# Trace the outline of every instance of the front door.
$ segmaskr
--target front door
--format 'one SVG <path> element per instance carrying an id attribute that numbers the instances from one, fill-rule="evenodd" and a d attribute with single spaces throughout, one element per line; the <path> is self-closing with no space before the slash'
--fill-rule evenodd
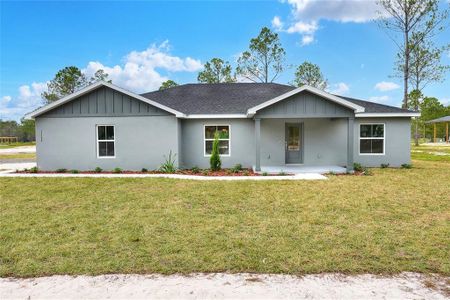
<path id="1" fill-rule="evenodd" d="M 303 156 L 302 133 L 302 124 L 298 123 L 285 123 L 285 164 L 301 164 L 303 161 Z"/>

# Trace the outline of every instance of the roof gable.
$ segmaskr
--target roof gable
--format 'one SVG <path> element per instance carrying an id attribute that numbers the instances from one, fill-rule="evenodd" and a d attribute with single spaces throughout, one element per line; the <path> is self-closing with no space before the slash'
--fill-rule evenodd
<path id="1" fill-rule="evenodd" d="M 346 100 L 342 98 L 310 86 L 305 85 L 303 86 L 287 92 L 253 107 L 249 108 L 247 111 L 247 115 L 253 116 L 259 111 L 267 107 L 289 98 L 295 95 L 306 91 L 338 104 L 347 108 L 352 109 L 355 113 L 359 113 L 364 112 L 364 107 L 361 106 Z"/>
<path id="2" fill-rule="evenodd" d="M 121 88 L 115 85 L 101 81 L 99 81 L 58 100 L 35 110 L 24 117 L 27 119 L 31 119 L 37 117 L 54 110 L 68 103 L 78 99 L 82 96 L 86 95 L 90 93 L 103 87 L 106 87 L 113 90 L 121 93 L 146 104 L 157 108 L 174 115 L 178 117 L 183 117 L 184 114 L 178 111 L 156 102 Z"/>

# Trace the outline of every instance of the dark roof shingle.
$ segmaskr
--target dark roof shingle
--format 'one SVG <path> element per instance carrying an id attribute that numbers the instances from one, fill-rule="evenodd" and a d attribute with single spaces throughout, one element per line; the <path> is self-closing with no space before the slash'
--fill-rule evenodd
<path id="1" fill-rule="evenodd" d="M 273 83 L 219 83 L 217 84 L 187 84 L 174 87 L 160 91 L 156 91 L 140 94 L 144 97 L 186 114 L 245 114 L 249 108 L 256 106 L 267 101 L 297 88 L 292 86 Z M 364 107 L 366 113 L 405 113 L 411 111 L 395 107 L 347 97 L 335 95 L 353 103 Z"/>

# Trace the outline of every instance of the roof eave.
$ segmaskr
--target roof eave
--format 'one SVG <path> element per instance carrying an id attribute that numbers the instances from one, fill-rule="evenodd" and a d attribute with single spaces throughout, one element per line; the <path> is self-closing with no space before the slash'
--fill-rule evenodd
<path id="1" fill-rule="evenodd" d="M 374 117 L 372 118 L 379 117 L 420 117 L 420 112 L 398 112 L 394 113 L 392 112 L 388 113 L 384 112 L 386 113 L 359 113 L 355 114 L 355 117 L 363 118 L 364 117 L 370 117 L 368 118 Z"/>

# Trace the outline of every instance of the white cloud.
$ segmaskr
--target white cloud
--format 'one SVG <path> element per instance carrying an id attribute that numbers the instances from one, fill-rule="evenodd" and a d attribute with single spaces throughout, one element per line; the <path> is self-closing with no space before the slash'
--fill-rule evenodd
<path id="1" fill-rule="evenodd" d="M 386 95 L 382 96 L 374 96 L 369 98 L 369 101 L 376 102 L 386 102 L 391 99 L 390 98 L 390 97 Z"/>
<path id="2" fill-rule="evenodd" d="M 341 95 L 346 93 L 350 90 L 349 86 L 345 83 L 341 82 L 342 83 L 333 84 L 332 86 L 332 90 L 331 88 L 330 93 L 335 94 L 339 94 Z"/>
<path id="3" fill-rule="evenodd" d="M 281 1 L 288 3 L 291 7 L 291 17 L 292 23 L 288 28 L 287 33 L 298 33 L 302 35 L 302 40 L 305 35 L 309 36 L 307 40 L 314 40 L 314 34 L 319 28 L 318 24 L 320 20 L 327 20 L 345 23 L 349 22 L 358 23 L 362 23 L 370 21 L 379 17 L 378 11 L 380 9 L 375 0 L 288 0 L 286 1 Z M 274 24 L 275 17 L 272 21 L 272 27 L 277 28 Z M 309 27 L 305 27 L 306 23 L 310 25 Z M 280 20 L 277 15 L 277 20 Z M 303 46 L 305 43 L 301 42 Z"/>
<path id="4" fill-rule="evenodd" d="M 393 82 L 389 82 L 384 81 L 377 83 L 374 88 L 377 90 L 382 91 L 382 92 L 394 90 L 399 88 L 401 87 L 397 84 Z"/>
<path id="5" fill-rule="evenodd" d="M 34 82 L 30 85 L 23 85 L 18 88 L 18 96 L 14 98 L 10 96 L 3 96 L 0 102 L 0 118 L 5 119 L 20 119 L 26 113 L 33 110 L 42 104 L 41 95 L 46 89 L 46 83 L 38 83 Z"/>
<path id="6" fill-rule="evenodd" d="M 114 84 L 137 93 L 149 91 L 157 89 L 162 83 L 168 79 L 168 73 L 173 72 L 195 72 L 201 70 L 203 66 L 200 60 L 189 57 L 182 58 L 171 54 L 169 42 L 165 41 L 159 45 L 154 44 L 142 51 L 132 51 L 123 57 L 123 63 L 119 65 L 108 66 L 98 61 L 90 61 L 82 71 L 89 79 L 98 69 L 102 69 L 107 73 Z M 35 82 L 30 85 L 23 85 L 18 88 L 18 97 L 2 96 L 0 104 L 0 118 L 5 119 L 19 119 L 25 114 L 35 109 L 43 103 L 40 95 L 47 89 L 47 83 L 37 83 Z"/>
<path id="7" fill-rule="evenodd" d="M 441 98 L 440 101 L 443 105 L 448 106 L 446 105 L 450 105 L 450 97 L 448 98 Z"/>
<path id="8" fill-rule="evenodd" d="M 103 69 L 109 76 L 113 83 L 137 93 L 158 89 L 162 82 L 166 81 L 168 78 L 160 73 L 159 70 L 170 72 L 193 72 L 201 70 L 203 66 L 200 60 L 197 60 L 190 57 L 182 58 L 169 54 L 170 48 L 167 40 L 159 45 L 152 45 L 144 51 L 133 51 L 124 57 L 124 65 L 107 66 L 97 61 L 93 61 L 89 62 L 86 68 L 82 70 L 88 77 L 95 73 L 99 69 Z"/>
<path id="9" fill-rule="evenodd" d="M 276 16 L 272 19 L 272 27 L 276 29 L 277 30 L 282 30 L 283 26 L 283 22 L 281 21 L 280 17 Z"/>
<path id="10" fill-rule="evenodd" d="M 312 43 L 314 40 L 314 36 L 312 35 L 304 35 L 303 37 L 302 35 L 302 40 L 301 42 L 302 46 L 308 45 Z"/>

